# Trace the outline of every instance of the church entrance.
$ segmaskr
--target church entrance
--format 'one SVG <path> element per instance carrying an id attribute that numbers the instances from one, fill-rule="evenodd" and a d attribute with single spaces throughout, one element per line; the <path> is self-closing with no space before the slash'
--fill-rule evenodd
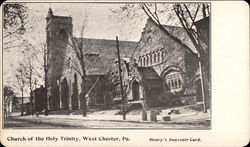
<path id="1" fill-rule="evenodd" d="M 133 100 L 139 100 L 140 96 L 139 91 L 139 83 L 136 81 L 135 80 L 132 84 L 132 92 Z"/>
<path id="2" fill-rule="evenodd" d="M 74 83 L 72 85 L 73 89 L 72 100 L 72 109 L 74 110 L 78 109 L 78 104 L 79 106 L 78 102 L 79 104 L 78 99 L 78 90 L 77 81 L 77 77 L 75 73 L 74 78 Z"/>
<path id="3" fill-rule="evenodd" d="M 202 102 L 203 100 L 202 93 L 201 80 L 200 79 L 195 82 L 196 94 L 196 101 L 198 102 Z"/>
<path id="4" fill-rule="evenodd" d="M 62 109 L 64 110 L 68 110 L 69 106 L 69 88 L 66 78 L 64 78 L 62 82 L 61 88 L 61 92 L 62 104 Z"/>

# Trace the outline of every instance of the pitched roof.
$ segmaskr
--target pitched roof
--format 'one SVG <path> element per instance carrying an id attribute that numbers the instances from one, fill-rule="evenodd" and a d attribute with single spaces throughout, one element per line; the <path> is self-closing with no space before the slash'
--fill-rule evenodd
<path id="1" fill-rule="evenodd" d="M 153 27 L 157 28 L 162 31 L 168 36 L 170 37 L 178 43 L 180 44 L 189 50 L 190 50 L 189 52 L 193 53 L 195 50 L 195 48 L 189 37 L 184 29 L 185 28 L 175 26 L 165 25 L 160 26 L 155 22 L 152 19 L 148 18 L 147 23 L 146 23 L 141 36 L 145 35 L 148 27 L 151 26 L 155 26 Z M 136 52 L 136 49 L 138 48 L 135 48 L 134 52 Z M 141 38 L 139 42 L 141 41 L 143 37 L 142 37 Z"/>
<path id="2" fill-rule="evenodd" d="M 196 49 L 195 48 L 192 42 L 186 32 L 184 28 L 180 27 L 167 25 L 163 25 L 163 26 L 170 34 L 178 39 L 186 45 L 192 50 Z"/>
<path id="3" fill-rule="evenodd" d="M 139 72 L 144 79 L 161 79 L 161 78 L 154 69 L 153 67 L 137 67 L 138 72 Z"/>
<path id="4" fill-rule="evenodd" d="M 85 83 L 86 97 L 87 95 L 89 96 L 93 91 L 94 93 L 95 89 L 101 86 L 101 87 L 105 87 L 105 90 L 109 91 L 113 90 L 111 88 L 109 77 L 110 76 L 104 75 L 87 75 L 85 80 L 86 84 Z"/>
<path id="5" fill-rule="evenodd" d="M 87 74 L 89 75 L 102 74 L 106 74 L 112 68 L 111 64 L 112 65 L 117 55 L 117 45 L 116 40 L 97 39 L 89 38 L 75 38 L 78 42 L 81 41 L 82 41 L 84 47 L 82 48 L 86 50 L 83 52 L 87 54 L 89 53 L 93 53 L 97 55 L 98 53 L 96 60 L 90 62 L 87 66 Z M 132 53 L 137 43 L 136 42 L 128 41 L 119 41 L 119 45 L 120 53 L 121 56 L 131 57 L 132 55 Z"/>

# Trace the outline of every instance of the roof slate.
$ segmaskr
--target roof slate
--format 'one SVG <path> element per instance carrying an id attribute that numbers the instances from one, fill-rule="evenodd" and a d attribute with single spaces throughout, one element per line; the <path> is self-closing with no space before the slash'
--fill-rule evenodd
<path id="1" fill-rule="evenodd" d="M 195 48 L 192 42 L 186 32 L 184 28 L 180 27 L 167 25 L 163 25 L 164 28 L 172 35 L 177 38 L 190 48 L 190 49 L 194 51 L 195 49 Z"/>
<path id="2" fill-rule="evenodd" d="M 98 56 L 96 60 L 88 63 L 87 68 L 87 72 L 85 72 L 89 75 L 94 75 L 105 74 L 109 71 L 111 70 L 112 66 L 111 66 L 117 56 L 117 45 L 116 40 L 97 39 L 89 38 L 75 38 L 78 42 L 82 41 L 84 47 L 82 48 L 86 51 L 83 52 L 87 54 L 89 53 L 93 53 L 98 54 Z M 121 56 L 130 57 L 132 56 L 133 51 L 137 44 L 137 42 L 127 41 L 119 41 L 119 45 L 120 53 Z"/>

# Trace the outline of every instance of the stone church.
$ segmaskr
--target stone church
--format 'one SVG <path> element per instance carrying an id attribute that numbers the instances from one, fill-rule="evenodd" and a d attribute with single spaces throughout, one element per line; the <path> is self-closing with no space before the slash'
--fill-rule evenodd
<path id="1" fill-rule="evenodd" d="M 197 59 L 194 56 L 189 50 L 193 50 L 194 48 L 191 41 L 183 28 L 179 27 L 164 25 L 164 28 L 170 33 L 167 33 L 160 29 L 152 20 L 148 19 L 143 31 L 140 39 L 132 57 L 130 70 L 130 74 L 127 81 L 127 95 L 128 103 L 141 103 L 145 101 L 146 106 L 150 107 L 159 106 L 175 106 L 192 104 L 201 102 L 203 101 L 201 85 L 201 79 L 199 67 Z"/>
<path id="2" fill-rule="evenodd" d="M 164 25 L 170 34 L 167 34 L 159 28 L 152 20 L 148 19 L 140 38 L 139 42 L 124 41 L 120 41 L 119 45 L 121 57 L 124 94 L 128 104 L 142 104 L 144 101 L 147 107 L 163 106 L 184 105 L 198 103 L 203 101 L 202 97 L 201 80 L 200 72 L 198 62 L 188 50 L 193 50 L 194 48 L 184 29 L 179 27 Z M 48 101 L 49 111 L 55 111 L 60 110 L 65 111 L 82 109 L 83 103 L 87 103 L 88 108 L 101 109 L 108 109 L 117 102 L 121 101 L 118 67 L 117 69 L 116 40 L 110 40 L 86 38 L 77 38 L 71 35 L 73 26 L 71 17 L 61 16 L 55 16 L 50 8 L 46 19 L 47 25 L 46 29 L 47 35 L 47 47 L 49 51 L 47 57 L 49 62 L 48 75 L 49 84 Z M 86 78 L 85 83 L 82 83 L 80 75 L 82 71 L 76 56 L 73 51 L 72 46 L 76 45 L 80 41 L 85 48 L 84 55 L 86 58 L 85 62 L 86 70 Z M 86 96 L 87 102 L 81 99 L 82 95 Z M 81 84 L 84 84 L 84 93 L 81 89 Z"/>
<path id="3" fill-rule="evenodd" d="M 109 108 L 112 103 L 113 94 L 112 71 L 112 66 L 116 56 L 116 40 L 110 40 L 86 38 L 78 38 L 71 36 L 73 28 L 72 19 L 71 17 L 54 15 L 50 8 L 46 19 L 47 25 L 46 29 L 47 35 L 48 60 L 49 64 L 48 71 L 48 90 L 49 88 L 48 97 L 48 104 L 50 112 L 60 110 L 62 111 L 82 109 L 83 103 L 87 103 L 89 109 L 93 108 L 96 109 L 104 109 Z M 82 73 L 79 62 L 71 46 L 78 45 L 78 41 L 82 43 L 84 51 L 86 75 L 85 83 L 82 83 L 80 74 Z M 137 44 L 136 42 L 126 41 L 119 41 L 120 50 L 122 57 L 131 56 L 132 52 Z M 81 84 L 84 84 L 84 94 L 81 89 Z M 86 97 L 87 101 L 83 101 L 82 94 Z"/>

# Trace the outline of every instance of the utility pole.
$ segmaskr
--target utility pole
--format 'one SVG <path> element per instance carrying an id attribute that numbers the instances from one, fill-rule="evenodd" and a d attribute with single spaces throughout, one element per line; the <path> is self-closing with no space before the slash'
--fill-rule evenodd
<path id="1" fill-rule="evenodd" d="M 205 87 L 204 74 L 202 68 L 202 66 L 201 61 L 199 61 L 200 74 L 201 80 L 202 95 L 203 101 L 203 112 L 206 113 L 207 113 L 207 102 L 206 99 L 207 101 L 207 96 L 205 92 Z M 199 54 L 198 56 L 199 60 L 200 60 L 201 60 Z"/>
<path id="2" fill-rule="evenodd" d="M 120 89 L 122 100 L 122 108 L 123 120 L 126 120 L 125 111 L 125 99 L 123 93 L 122 77 L 121 72 L 121 64 L 120 59 L 119 44 L 118 38 L 116 35 L 117 48 L 117 52 L 118 62 L 118 66 L 120 81 L 120 87 L 121 91 Z"/>

